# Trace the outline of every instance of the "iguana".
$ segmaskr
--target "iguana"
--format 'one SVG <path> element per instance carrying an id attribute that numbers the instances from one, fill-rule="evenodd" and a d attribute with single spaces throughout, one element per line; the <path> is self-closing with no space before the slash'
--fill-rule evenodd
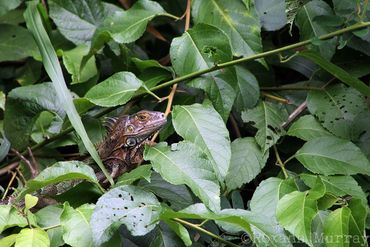
<path id="1" fill-rule="evenodd" d="M 152 142 L 148 139 L 155 133 L 166 123 L 166 116 L 161 112 L 143 110 L 131 115 L 125 115 L 118 117 L 107 118 L 105 125 L 107 129 L 107 134 L 101 143 L 97 144 L 97 151 L 104 165 L 111 175 L 113 179 L 115 179 L 124 173 L 131 170 L 143 161 L 143 154 L 144 144 Z M 37 195 L 40 199 L 44 198 L 45 204 L 50 204 L 50 197 L 63 193 L 80 183 L 82 180 L 71 180 L 47 186 L 37 193 Z M 91 164 L 95 171 L 99 182 L 104 186 L 106 186 L 107 182 L 104 175 L 96 165 Z M 6 204 L 15 200 L 14 196 L 11 196 L 0 203 L 1 204 Z M 86 159 L 85 163 L 93 163 L 91 159 Z"/>

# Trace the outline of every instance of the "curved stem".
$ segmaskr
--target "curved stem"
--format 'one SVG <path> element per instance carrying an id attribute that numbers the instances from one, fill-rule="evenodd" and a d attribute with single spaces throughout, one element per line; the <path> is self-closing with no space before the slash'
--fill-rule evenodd
<path id="1" fill-rule="evenodd" d="M 281 168 L 284 175 L 285 179 L 289 177 L 287 172 L 285 168 L 285 166 L 280 157 L 280 156 L 276 147 L 276 145 L 273 145 L 273 149 L 277 160 L 277 162 Z"/>
<path id="2" fill-rule="evenodd" d="M 235 244 L 224 239 L 217 235 L 212 233 L 196 224 L 193 224 L 187 221 L 177 218 L 173 218 L 173 220 L 177 222 L 187 226 L 205 234 L 213 238 L 222 243 L 226 244 L 227 246 L 236 247 L 240 247 L 239 245 Z"/>

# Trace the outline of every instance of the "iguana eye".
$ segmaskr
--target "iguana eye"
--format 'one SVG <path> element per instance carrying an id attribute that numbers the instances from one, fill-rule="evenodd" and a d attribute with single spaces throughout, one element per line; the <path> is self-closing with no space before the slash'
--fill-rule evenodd
<path id="1" fill-rule="evenodd" d="M 138 114 L 140 115 L 137 115 L 137 118 L 141 121 L 143 121 L 147 119 L 147 115 L 142 114 Z"/>
<path id="2" fill-rule="evenodd" d="M 129 125 L 128 127 L 127 125 L 126 132 L 130 133 L 134 131 L 134 127 L 131 125 Z"/>
<path id="3" fill-rule="evenodd" d="M 131 147 L 135 146 L 136 144 L 137 143 L 135 138 L 129 137 L 131 138 L 127 138 L 126 142 L 126 146 Z"/>

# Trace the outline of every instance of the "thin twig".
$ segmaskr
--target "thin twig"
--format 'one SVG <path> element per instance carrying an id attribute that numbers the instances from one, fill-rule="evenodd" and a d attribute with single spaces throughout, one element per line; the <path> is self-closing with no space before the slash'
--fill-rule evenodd
<path id="1" fill-rule="evenodd" d="M 307 102 L 306 100 L 298 106 L 288 117 L 288 119 L 280 126 L 283 128 L 285 128 L 305 110 L 307 106 Z"/>
<path id="2" fill-rule="evenodd" d="M 241 247 L 238 245 L 228 241 L 213 233 L 203 228 L 196 224 L 193 224 L 189 222 L 178 218 L 174 218 L 173 220 L 177 222 L 187 226 L 198 231 L 203 233 L 213 238 L 222 243 L 228 245 L 226 246 L 237 247 Z"/>
<path id="3" fill-rule="evenodd" d="M 17 168 L 19 166 L 19 162 L 18 161 L 13 163 L 12 163 L 7 166 L 4 167 L 0 169 L 0 176 L 4 174 L 6 174 L 12 170 Z"/>
<path id="4" fill-rule="evenodd" d="M 16 170 L 18 173 L 23 183 L 26 184 L 27 182 L 27 181 L 24 176 L 20 169 L 20 167 L 17 167 Z"/>
<path id="5" fill-rule="evenodd" d="M 233 114 L 231 112 L 230 117 L 230 122 L 233 129 L 236 137 L 239 138 L 242 136 L 237 122 Z"/>
<path id="6" fill-rule="evenodd" d="M 30 170 L 32 177 L 34 178 L 38 172 L 36 171 L 30 161 L 23 156 L 23 155 L 13 148 L 10 150 L 15 153 L 18 158 L 25 162 L 25 163 L 28 167 Z"/>
<path id="7" fill-rule="evenodd" d="M 286 179 L 287 177 L 288 179 L 288 175 L 286 170 L 284 164 L 281 159 L 277 149 L 275 144 L 274 146 L 273 144 L 273 151 L 274 149 L 275 156 L 277 160 L 277 162 L 281 168 L 283 173 Z"/>
<path id="8" fill-rule="evenodd" d="M 12 184 L 15 178 L 17 173 L 16 172 L 12 172 L 11 170 L 12 176 L 3 195 L 2 200 L 4 200 L 10 188 L 10 187 Z"/>
<path id="9" fill-rule="evenodd" d="M 185 31 L 187 31 L 189 29 L 190 25 L 190 18 L 191 14 L 190 16 L 191 8 L 191 0 L 188 0 L 187 3 L 187 5 L 185 13 Z"/>
<path id="10" fill-rule="evenodd" d="M 35 173 L 36 174 L 32 174 L 32 177 L 36 177 L 39 174 L 40 168 L 37 161 L 36 160 L 34 156 L 30 147 L 27 147 L 28 152 L 30 157 L 31 157 L 32 162 Z"/>
<path id="11" fill-rule="evenodd" d="M 279 102 L 284 104 L 288 104 L 290 103 L 288 99 L 286 99 L 270 94 L 265 92 L 261 92 L 262 95 L 268 98 Z"/>

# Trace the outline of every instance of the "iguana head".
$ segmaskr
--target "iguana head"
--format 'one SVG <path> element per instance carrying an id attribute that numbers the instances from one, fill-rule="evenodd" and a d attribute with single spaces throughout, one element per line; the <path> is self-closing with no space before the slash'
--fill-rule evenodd
<path id="1" fill-rule="evenodd" d="M 143 110 L 131 115 L 125 115 L 120 117 L 114 118 L 108 118 L 106 122 L 106 126 L 108 130 L 107 137 L 100 146 L 100 149 L 106 149 L 101 153 L 107 154 L 112 152 L 118 149 L 128 149 L 136 147 L 140 145 L 145 141 L 163 126 L 167 121 L 164 113 L 155 111 Z"/>

